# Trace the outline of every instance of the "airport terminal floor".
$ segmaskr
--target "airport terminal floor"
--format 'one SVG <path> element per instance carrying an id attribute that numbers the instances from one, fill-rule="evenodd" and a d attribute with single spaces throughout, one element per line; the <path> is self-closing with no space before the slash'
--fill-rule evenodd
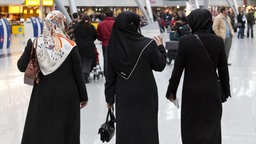
<path id="1" fill-rule="evenodd" d="M 229 61 L 233 65 L 229 66 L 230 75 L 232 98 L 223 104 L 222 127 L 222 144 L 255 144 L 256 140 L 256 56 L 256 38 L 250 38 L 238 39 L 234 36 Z M 0 50 L 0 144 L 20 144 L 22 134 L 29 102 L 32 87 L 24 84 L 23 81 L 23 73 L 19 72 L 17 68 L 17 61 L 21 54 L 24 48 L 24 36 L 12 36 L 11 49 L 4 49 Z M 86 84 L 89 97 L 88 106 L 81 110 L 81 144 L 101 144 L 98 133 L 98 129 L 105 120 L 107 109 L 104 94 L 104 78 L 100 78 L 99 80 L 91 80 L 90 84 Z M 171 65 L 167 65 L 164 71 L 160 73 L 155 73 L 155 77 L 157 82 L 159 95 L 159 132 L 160 144 L 182 144 L 181 140 L 180 123 L 180 109 L 177 108 L 165 98 L 165 94 L 169 78 L 170 78 L 173 67 L 173 62 Z M 157 24 L 154 24 L 143 28 L 142 32 L 145 36 L 152 37 L 160 33 Z M 99 42 L 96 42 L 100 55 L 101 66 L 102 64 L 101 46 Z M 165 40 L 168 40 L 168 33 L 161 34 Z M 181 84 L 178 91 L 178 98 L 181 99 Z M 110 144 L 115 144 L 115 136 L 110 142 Z"/>

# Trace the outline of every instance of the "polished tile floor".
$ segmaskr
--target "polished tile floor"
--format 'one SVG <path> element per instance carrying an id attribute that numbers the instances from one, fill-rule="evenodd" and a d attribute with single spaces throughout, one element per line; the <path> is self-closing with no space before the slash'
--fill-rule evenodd
<path id="1" fill-rule="evenodd" d="M 224 104 L 223 111 L 222 128 L 223 144 L 256 144 L 256 39 L 247 38 L 243 39 L 233 38 L 233 44 L 229 60 L 232 64 L 229 68 L 231 81 L 232 99 L 230 99 Z M 0 144 L 20 144 L 23 129 L 31 91 L 32 87 L 23 84 L 23 73 L 19 72 L 16 66 L 17 61 L 24 47 L 24 38 L 21 36 L 13 36 L 11 49 L 4 49 L 0 50 Z M 81 110 L 82 119 L 81 120 L 81 144 L 100 144 L 99 136 L 97 133 L 100 126 L 105 120 L 107 110 L 104 95 L 104 80 L 102 77 L 100 80 L 94 81 L 92 79 L 91 83 L 86 85 L 89 96 L 89 103 L 87 107 Z M 174 65 L 172 64 L 167 66 L 163 72 L 159 73 L 155 73 L 156 80 L 158 85 L 159 95 L 159 124 L 160 144 L 181 144 L 180 127 L 180 110 L 173 106 L 174 105 L 165 99 L 165 91 Z M 159 33 L 155 25 L 142 30 L 144 35 L 151 37 Z M 100 52 L 101 54 L 101 47 L 99 42 L 96 42 Z M 163 34 L 164 39 L 168 39 L 168 34 Z M 114 144 L 116 139 L 113 139 L 109 144 Z M 178 93 L 180 99 L 181 90 L 180 86 Z"/>

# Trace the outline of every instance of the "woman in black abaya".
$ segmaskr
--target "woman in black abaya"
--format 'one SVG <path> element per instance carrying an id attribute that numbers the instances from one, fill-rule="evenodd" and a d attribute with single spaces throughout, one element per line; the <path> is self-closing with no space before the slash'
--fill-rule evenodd
<path id="1" fill-rule="evenodd" d="M 40 70 L 39 76 L 40 80 L 39 83 L 34 83 L 23 133 L 21 144 L 80 144 L 80 108 L 87 106 L 88 97 L 82 74 L 80 58 L 78 50 L 74 41 L 69 40 L 64 33 L 64 26 L 65 16 L 59 11 L 53 11 L 48 14 L 44 20 L 44 32 L 37 38 L 37 42 L 33 43 L 33 38 L 29 40 L 22 55 L 18 61 L 17 65 L 20 71 L 24 72 L 30 60 L 32 45 L 34 45 L 36 49 L 36 54 Z"/>
<path id="2" fill-rule="evenodd" d="M 222 103 L 217 75 L 215 74 L 217 68 L 220 81 L 227 96 L 230 96 L 229 75 L 226 55 L 225 53 L 223 40 L 215 35 L 208 33 L 212 23 L 212 18 L 211 13 L 207 10 L 198 9 L 191 12 L 191 13 L 188 17 L 188 22 L 192 30 L 192 34 L 197 34 L 200 38 L 214 64 L 212 64 L 205 51 L 204 48 L 197 38 L 193 35 L 186 36 L 180 40 L 179 47 L 175 61 L 175 64 L 169 84 L 166 96 L 169 100 L 173 101 L 176 97 L 177 89 L 184 69 L 184 80 L 182 94 L 181 121 L 181 126 L 182 144 L 221 144 L 221 127 Z"/>
<path id="3" fill-rule="evenodd" d="M 166 55 L 165 50 L 162 44 L 162 39 L 158 36 L 154 40 L 145 37 L 139 33 L 140 17 L 134 13 L 130 12 L 123 12 L 116 18 L 109 43 L 107 71 L 106 75 L 105 94 L 107 103 L 109 107 L 112 107 L 115 102 L 116 106 L 116 116 L 117 120 L 116 133 L 116 144 L 159 144 L 158 133 L 158 93 L 156 84 L 152 70 L 161 71 L 165 68 L 166 62 Z"/>

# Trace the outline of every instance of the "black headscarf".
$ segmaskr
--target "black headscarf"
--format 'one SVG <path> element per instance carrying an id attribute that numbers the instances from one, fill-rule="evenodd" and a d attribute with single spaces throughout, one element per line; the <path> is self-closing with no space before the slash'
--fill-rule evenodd
<path id="1" fill-rule="evenodd" d="M 204 9 L 197 9 L 193 11 L 188 15 L 188 17 L 187 18 L 189 26 L 191 27 L 192 31 L 192 33 L 194 33 L 200 30 L 209 30 L 207 31 L 211 30 L 212 24 L 213 23 L 212 20 L 212 16 L 210 12 L 208 10 Z"/>
<path id="2" fill-rule="evenodd" d="M 146 38 L 139 32 L 140 26 L 140 17 L 136 14 L 132 12 L 124 12 L 120 14 L 119 14 L 115 20 L 115 22 L 113 26 L 112 33 L 109 41 L 108 50 L 108 59 L 114 67 L 115 71 L 122 75 L 123 77 L 128 78 L 128 77 L 131 73 L 143 49 L 148 42 L 149 44 L 150 39 Z"/>

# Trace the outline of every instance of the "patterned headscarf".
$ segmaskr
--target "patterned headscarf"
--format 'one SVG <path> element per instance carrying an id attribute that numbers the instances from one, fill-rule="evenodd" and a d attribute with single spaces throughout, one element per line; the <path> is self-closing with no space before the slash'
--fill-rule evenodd
<path id="1" fill-rule="evenodd" d="M 73 41 L 69 40 L 65 34 L 65 27 L 64 22 L 66 19 L 64 15 L 59 11 L 56 10 L 49 13 L 46 17 L 44 21 L 44 26 L 43 33 L 38 37 L 37 50 L 37 55 L 39 66 L 41 70 L 44 75 L 47 75 L 57 70 L 67 57 L 71 51 L 75 44 Z M 58 42 L 60 43 L 57 47 L 56 43 Z"/>
<path id="2" fill-rule="evenodd" d="M 65 28 L 64 21 L 66 20 L 64 15 L 59 11 L 56 10 L 49 13 L 45 19 L 44 24 L 43 35 L 42 33 L 44 43 L 46 48 L 52 49 L 51 48 L 55 47 L 54 40 L 53 34 L 58 34 L 62 35 L 66 37 L 66 36 L 63 31 L 65 30 Z"/>

